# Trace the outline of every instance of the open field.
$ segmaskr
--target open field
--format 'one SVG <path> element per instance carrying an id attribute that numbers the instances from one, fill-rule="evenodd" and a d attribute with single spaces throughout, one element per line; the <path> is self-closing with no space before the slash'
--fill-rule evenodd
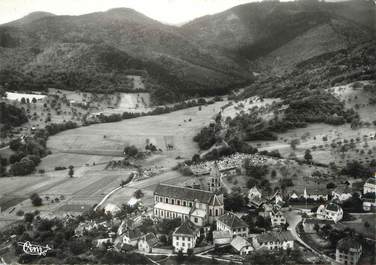
<path id="1" fill-rule="evenodd" d="M 93 154 L 105 151 L 116 152 L 120 152 L 128 145 L 134 145 L 143 150 L 147 140 L 163 150 L 161 161 L 169 160 L 167 167 L 173 167 L 176 163 L 176 157 L 191 158 L 198 150 L 198 146 L 192 140 L 194 135 L 205 125 L 207 125 L 225 102 L 218 102 L 212 105 L 202 107 L 201 111 L 196 107 L 186 109 L 162 115 L 152 116 L 147 116 L 114 123 L 98 124 L 66 131 L 52 137 L 48 141 L 47 146 L 56 152 L 83 151 Z M 170 151 L 166 151 L 166 143 L 172 143 L 175 148 Z"/>
<path id="2" fill-rule="evenodd" d="M 126 169 L 104 170 L 110 160 L 118 160 L 122 155 L 123 148 L 127 145 L 134 145 L 143 150 L 147 138 L 158 147 L 164 150 L 166 142 L 173 143 L 175 149 L 150 156 L 140 162 L 143 168 L 147 169 L 158 165 L 162 173 L 150 178 L 132 183 L 127 187 L 114 194 L 106 203 L 113 202 L 120 205 L 127 202 L 132 196 L 135 190 L 142 189 L 145 195 L 143 204 L 152 205 L 152 194 L 156 185 L 161 182 L 181 185 L 185 182 L 190 181 L 190 177 L 184 177 L 171 169 L 182 159 L 176 159 L 178 155 L 183 158 L 190 158 L 199 150 L 197 145 L 193 142 L 193 137 L 203 126 L 207 125 L 225 102 L 219 102 L 212 105 L 202 107 L 201 111 L 196 107 L 156 116 L 147 116 L 115 123 L 99 124 L 66 131 L 49 138 L 47 145 L 52 150 L 52 154 L 44 158 L 38 168 L 46 170 L 44 174 L 35 174 L 31 176 L 5 179 L 1 180 L 12 184 L 0 186 L 1 201 L 9 208 L 7 212 L 12 211 L 12 216 L 19 210 L 26 212 L 37 209 L 44 215 L 62 215 L 68 212 L 75 213 L 82 212 L 97 203 L 109 192 L 120 185 L 121 181 L 127 178 L 132 169 Z M 32 206 L 28 197 L 34 192 L 38 193 L 44 200 L 44 205 L 37 208 Z M 69 179 L 67 170 L 55 171 L 54 167 L 61 166 L 67 167 L 70 165 L 74 165 L 74 177 Z"/>

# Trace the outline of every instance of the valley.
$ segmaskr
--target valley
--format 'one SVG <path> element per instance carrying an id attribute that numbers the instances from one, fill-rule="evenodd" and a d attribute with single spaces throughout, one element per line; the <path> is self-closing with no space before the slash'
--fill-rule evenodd
<path id="1" fill-rule="evenodd" d="M 374 20 L 375 6 L 371 1 L 320 2 L 303 0 L 292 2 L 269 1 L 246 3 L 215 14 L 200 17 L 178 26 L 164 24 L 129 8 L 118 8 L 81 15 L 56 15 L 46 12 L 37 12 L 0 26 L 0 263 L 77 264 L 199 264 L 210 260 L 212 264 L 343 264 L 342 256 L 356 249 L 351 259 L 360 265 L 372 264 L 375 260 L 376 168 L 376 53 Z M 29 255 L 22 247 L 23 241 L 38 244 L 49 252 L 45 255 Z"/>

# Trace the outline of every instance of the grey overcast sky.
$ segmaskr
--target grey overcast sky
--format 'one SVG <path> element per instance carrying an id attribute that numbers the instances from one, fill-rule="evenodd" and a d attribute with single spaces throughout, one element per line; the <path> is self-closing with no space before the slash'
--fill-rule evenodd
<path id="1" fill-rule="evenodd" d="M 112 8 L 121 7 L 127 7 L 132 8 L 152 18 L 165 23 L 176 24 L 182 23 L 204 15 L 217 13 L 237 5 L 254 1 L 256 0 L 0 0 L 0 24 L 15 20 L 35 11 L 45 11 L 53 13 L 57 15 L 77 15 L 100 11 L 105 11 Z"/>

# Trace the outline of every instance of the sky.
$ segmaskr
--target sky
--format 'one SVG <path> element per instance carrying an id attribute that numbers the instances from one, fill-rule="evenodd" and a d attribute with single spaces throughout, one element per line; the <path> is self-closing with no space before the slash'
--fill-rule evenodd
<path id="1" fill-rule="evenodd" d="M 90 13 L 100 11 L 105 11 L 112 8 L 123 7 L 127 7 L 132 8 L 152 18 L 168 24 L 178 24 L 189 21 L 200 16 L 217 13 L 225 10 L 234 6 L 256 0 L 0 0 L 0 24 L 18 19 L 32 12 L 39 11 L 44 11 L 53 13 L 57 15 L 77 15 Z"/>

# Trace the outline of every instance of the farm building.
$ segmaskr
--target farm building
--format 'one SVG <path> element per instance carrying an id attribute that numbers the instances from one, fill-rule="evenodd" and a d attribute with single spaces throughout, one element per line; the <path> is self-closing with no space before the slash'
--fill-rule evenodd
<path id="1" fill-rule="evenodd" d="M 267 232 L 259 235 L 253 238 L 253 245 L 256 249 L 265 248 L 268 250 L 277 250 L 281 249 L 285 250 L 294 248 L 294 238 L 291 233 L 290 231 L 286 231 L 278 232 L 272 231 L 274 232 Z"/>
<path id="2" fill-rule="evenodd" d="M 254 249 L 251 243 L 249 242 L 244 238 L 240 236 L 236 236 L 231 242 L 231 245 L 235 250 L 237 252 L 241 255 L 246 255 L 253 251 L 254 251 Z"/>

